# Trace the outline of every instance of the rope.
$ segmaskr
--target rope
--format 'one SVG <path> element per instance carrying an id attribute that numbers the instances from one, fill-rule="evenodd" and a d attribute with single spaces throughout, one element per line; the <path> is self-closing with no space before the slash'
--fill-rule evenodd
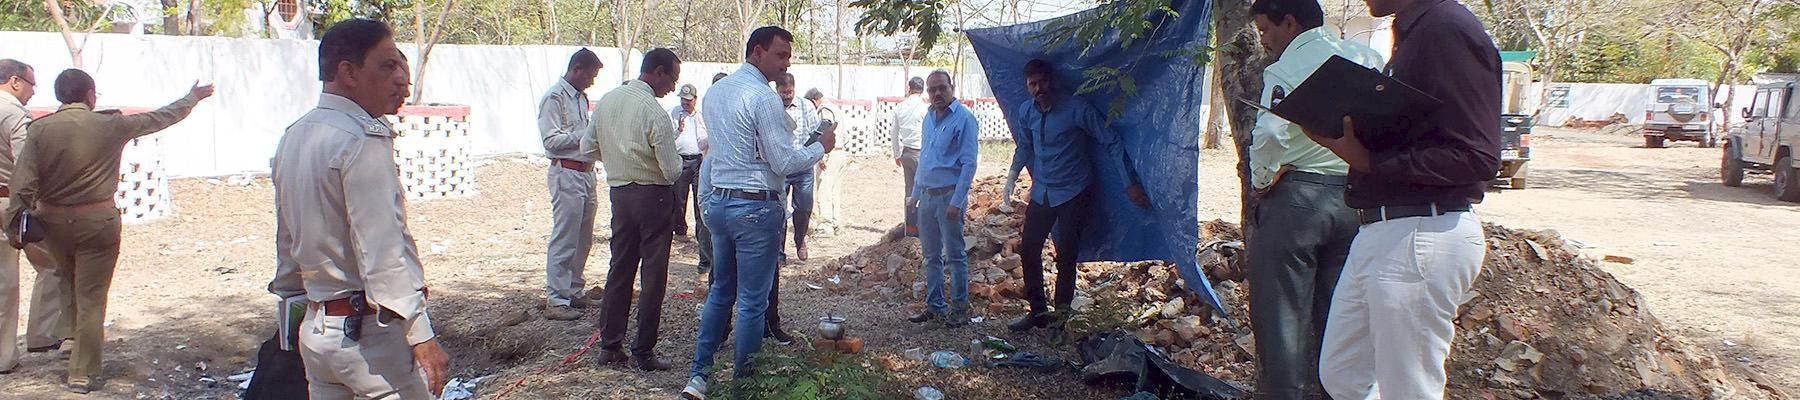
<path id="1" fill-rule="evenodd" d="M 566 357 L 558 364 L 540 369 L 520 378 L 511 385 L 505 390 L 499 393 L 494 399 L 501 400 L 518 388 L 522 387 L 528 379 L 534 376 L 541 375 L 551 369 L 559 369 L 572 363 L 577 360 L 591 348 L 594 343 L 600 338 L 601 331 L 598 328 L 585 342 L 581 348 L 574 353 Z"/>

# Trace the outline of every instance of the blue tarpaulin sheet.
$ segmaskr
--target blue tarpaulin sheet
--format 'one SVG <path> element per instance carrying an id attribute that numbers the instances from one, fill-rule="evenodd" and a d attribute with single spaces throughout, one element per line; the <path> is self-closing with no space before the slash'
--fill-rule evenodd
<path id="1" fill-rule="evenodd" d="M 1149 210 L 1136 207 L 1125 197 L 1127 182 L 1099 180 L 1098 214 L 1084 231 L 1080 262 L 1161 260 L 1174 262 L 1186 288 L 1200 294 L 1224 315 L 1217 298 L 1196 260 L 1200 221 L 1198 217 L 1198 157 L 1204 70 L 1189 57 L 1169 56 L 1165 53 L 1208 43 L 1211 5 L 1205 0 L 1173 0 L 1169 6 L 1178 16 L 1157 12 L 1145 17 L 1157 26 L 1146 30 L 1148 37 L 1125 49 L 1116 31 L 1110 32 L 1086 54 L 1072 41 L 1057 48 L 1045 48 L 1048 41 L 1034 37 L 1055 21 L 1093 18 L 1100 9 L 1093 9 L 1054 19 L 1000 27 L 968 30 L 967 35 L 1015 136 L 1019 131 L 1018 113 L 1031 101 L 1021 73 L 1027 61 L 1040 58 L 1055 66 L 1057 90 L 1072 92 L 1084 82 L 1083 69 L 1093 67 L 1127 68 L 1140 92 L 1127 100 L 1124 113 L 1110 124 L 1122 136 L 1128 158 L 1153 202 Z M 1104 113 L 1118 92 L 1106 90 L 1081 95 L 1086 102 Z M 1094 160 L 1099 168 L 1115 168 L 1119 163 Z"/>

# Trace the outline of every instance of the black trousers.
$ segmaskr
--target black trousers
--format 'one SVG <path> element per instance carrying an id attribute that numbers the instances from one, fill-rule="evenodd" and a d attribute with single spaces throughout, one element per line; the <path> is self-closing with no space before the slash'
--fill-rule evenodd
<path id="1" fill-rule="evenodd" d="M 1057 274 L 1054 288 L 1056 308 L 1060 311 L 1068 311 L 1074 297 L 1082 231 L 1090 217 L 1094 195 L 1091 185 L 1079 195 L 1058 206 L 1035 203 L 1028 203 L 1019 250 L 1024 270 L 1025 292 L 1032 314 L 1047 312 L 1044 288 L 1044 278 L 1042 254 L 1044 243 L 1054 234 L 1057 253 L 1055 259 Z"/>
<path id="2" fill-rule="evenodd" d="M 658 337 L 662 307 L 666 294 L 670 249 L 673 233 L 671 228 L 674 192 L 672 186 L 629 184 L 610 188 L 612 215 L 611 227 L 613 234 L 610 244 L 612 257 L 604 286 L 600 315 L 602 349 L 619 351 L 621 347 L 631 309 L 634 277 L 640 279 L 637 300 L 637 315 L 638 331 L 630 353 L 640 359 L 652 357 Z"/>
<path id="3" fill-rule="evenodd" d="M 1318 374 L 1321 343 L 1333 294 L 1359 226 L 1355 211 L 1344 204 L 1344 179 L 1340 177 L 1290 171 L 1261 199 L 1253 213 L 1251 235 L 1248 239 L 1250 321 L 1255 338 L 1259 373 L 1255 386 L 1257 399 L 1297 399 L 1330 398 L 1323 391 Z"/>
<path id="4" fill-rule="evenodd" d="M 697 156 L 682 156 L 681 171 L 674 183 L 675 196 L 672 217 L 672 227 L 674 232 L 686 234 L 690 226 L 688 222 L 687 213 L 690 196 L 694 197 L 695 225 L 699 225 L 701 216 L 699 212 L 698 174 L 704 157 Z"/>

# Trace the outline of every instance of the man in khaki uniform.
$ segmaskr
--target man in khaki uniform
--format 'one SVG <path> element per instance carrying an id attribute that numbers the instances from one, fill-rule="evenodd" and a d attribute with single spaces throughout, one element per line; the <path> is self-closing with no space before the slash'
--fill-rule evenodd
<path id="1" fill-rule="evenodd" d="M 595 53 L 585 48 L 576 52 L 571 58 L 565 73 L 540 100 L 537 124 L 550 166 L 547 175 L 547 184 L 551 192 L 552 231 L 548 242 L 546 270 L 546 319 L 567 321 L 578 319 L 583 315 L 574 308 L 592 308 L 598 305 L 592 294 L 582 295 L 586 285 L 584 270 L 593 245 L 595 217 L 597 213 L 596 182 L 592 160 L 581 153 L 581 138 L 589 128 L 589 100 L 584 91 L 592 86 L 602 64 Z"/>
<path id="2" fill-rule="evenodd" d="M 63 302 L 66 310 L 74 313 L 75 341 L 68 371 L 68 389 L 79 394 L 89 392 L 92 378 L 100 372 L 107 291 L 118 259 L 121 228 L 113 197 L 117 191 L 120 154 L 130 140 L 164 129 L 184 119 L 197 103 L 213 94 L 212 86 L 194 86 L 186 96 L 169 105 L 148 113 L 128 116 L 93 111 L 98 96 L 93 78 L 83 71 L 72 69 L 60 73 L 55 84 L 55 96 L 64 105 L 55 113 L 31 123 L 12 178 L 10 216 L 23 209 L 47 232 L 42 244 L 59 274 L 70 278 L 65 286 L 71 298 Z"/>
<path id="3" fill-rule="evenodd" d="M 300 327 L 299 348 L 307 373 L 309 394 L 315 399 L 385 398 L 432 399 L 447 381 L 448 358 L 436 339 L 427 310 L 425 282 L 415 243 L 406 226 L 403 189 L 398 179 L 393 147 L 394 131 L 380 117 L 396 113 L 410 91 L 407 61 L 394 44 L 391 29 L 383 23 L 362 18 L 338 22 L 324 34 L 319 47 L 320 77 L 325 86 L 317 107 L 290 126 L 278 145 L 271 169 L 276 205 L 278 261 L 285 257 L 292 262 L 280 262 L 271 289 L 287 292 L 298 279 L 310 304 Z"/>
<path id="4" fill-rule="evenodd" d="M 671 241 L 675 191 L 673 184 L 681 173 L 681 161 L 676 148 L 676 136 L 672 121 L 656 100 L 675 90 L 680 74 L 680 60 L 671 50 L 660 48 L 644 54 L 639 77 L 602 96 L 596 106 L 591 132 L 582 137 L 582 151 L 590 158 L 603 162 L 607 173 L 612 214 L 611 260 L 601 301 L 600 364 L 621 363 L 628 359 L 623 350 L 623 338 L 632 301 L 633 279 L 641 274 L 641 289 L 637 297 L 637 333 L 630 356 L 636 368 L 647 371 L 669 370 L 671 366 L 656 359 L 654 353 L 659 334 L 661 312 L 666 290 Z"/>
<path id="5" fill-rule="evenodd" d="M 12 59 L 0 59 L 0 136 L 0 173 L 0 197 L 10 197 L 9 183 L 16 156 L 26 137 L 26 126 L 30 119 L 29 112 L 22 106 L 35 95 L 36 79 L 33 69 L 28 65 Z M 16 346 L 20 292 L 18 250 L 10 246 L 0 246 L 0 374 L 12 372 L 18 365 L 19 350 Z M 34 309 L 60 310 L 61 297 L 55 299 L 55 307 L 41 307 L 42 295 L 47 292 L 41 286 L 33 293 L 40 296 L 33 303 Z M 27 337 L 27 347 L 35 348 L 46 345 L 34 340 L 36 335 Z M 46 276 L 40 269 L 38 282 L 54 282 L 54 278 Z M 32 324 L 29 333 L 41 335 L 39 324 Z M 11 200 L 0 199 L 0 209 L 7 208 Z M 33 312 L 32 317 L 44 317 L 43 313 Z M 53 343 L 61 337 L 51 337 L 49 343 Z"/>

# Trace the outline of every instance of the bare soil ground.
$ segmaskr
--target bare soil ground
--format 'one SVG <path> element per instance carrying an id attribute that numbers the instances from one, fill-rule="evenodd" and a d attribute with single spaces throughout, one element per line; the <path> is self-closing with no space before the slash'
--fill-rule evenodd
<path id="1" fill-rule="evenodd" d="M 1650 308 L 1669 325 L 1750 371 L 1764 371 L 1784 389 L 1800 384 L 1800 283 L 1800 251 L 1794 251 L 1791 238 L 1800 237 L 1800 205 L 1772 200 L 1767 175 L 1748 178 L 1745 188 L 1723 188 L 1717 178 L 1718 149 L 1642 149 L 1638 137 L 1540 128 L 1531 173 L 1533 189 L 1492 194 L 1479 211 L 1487 221 L 1522 229 L 1553 229 L 1590 247 L 1589 252 L 1634 258 L 1634 264 L 1607 264 L 1607 270 L 1645 295 Z M 124 250 L 112 290 L 102 388 L 91 398 L 235 398 L 236 390 L 224 377 L 252 368 L 256 346 L 271 333 L 273 297 L 263 290 L 272 272 L 272 204 L 267 180 L 231 181 L 182 180 L 173 183 L 176 217 L 126 228 Z M 592 319 L 559 323 L 538 318 L 549 217 L 543 162 L 522 159 L 494 161 L 480 168 L 481 195 L 469 199 L 417 201 L 410 204 L 411 222 L 434 294 L 433 315 L 453 356 L 453 373 L 464 378 L 497 374 L 479 390 L 485 399 L 523 376 L 529 382 L 509 398 L 670 398 L 681 388 L 685 370 L 651 373 L 596 367 L 590 355 L 564 369 L 535 374 L 575 352 L 595 329 Z M 852 334 L 866 338 L 873 361 L 907 386 L 932 385 L 957 398 L 1099 399 L 1126 396 L 1124 389 L 1087 387 L 1067 373 L 1047 376 L 1009 370 L 939 370 L 899 355 L 907 348 L 962 350 L 970 339 L 993 333 L 1027 349 L 1069 359 L 1073 353 L 1051 347 L 1040 335 L 1005 335 L 1004 315 L 989 315 L 986 322 L 952 330 L 926 329 L 900 320 L 911 310 L 904 301 L 874 301 L 807 288 L 824 262 L 873 243 L 900 220 L 900 174 L 889 159 L 852 161 L 845 179 L 843 225 L 834 236 L 812 239 L 812 259 L 784 269 L 783 310 L 789 329 L 806 330 L 826 311 L 849 316 Z M 682 295 L 695 285 L 693 242 L 677 239 L 659 353 L 665 361 L 684 366 L 692 355 L 700 298 Z M 0 398 L 75 399 L 60 389 L 66 362 L 44 354 L 27 355 L 19 372 L 0 377 Z M 1238 220 L 1233 155 L 1225 150 L 1202 153 L 1201 218 Z M 587 273 L 591 286 L 602 282 L 609 257 L 604 241 L 596 246 Z M 1002 174 L 1009 155 L 1005 150 L 984 152 L 983 176 Z M 524 310 L 533 318 L 514 327 L 502 324 L 507 316 Z M 601 195 L 601 226 L 610 214 L 605 195 Z M 201 383 L 203 375 L 222 383 Z"/>

